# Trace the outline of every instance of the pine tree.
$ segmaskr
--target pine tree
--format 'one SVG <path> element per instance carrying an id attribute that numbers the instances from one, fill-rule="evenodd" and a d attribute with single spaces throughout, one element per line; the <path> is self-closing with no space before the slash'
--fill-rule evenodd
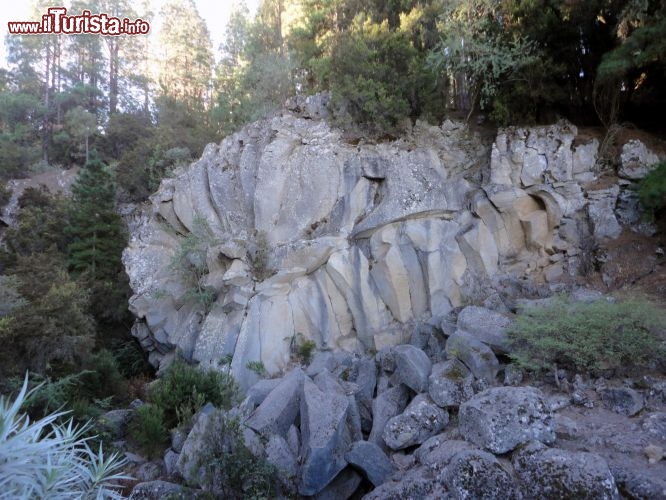
<path id="1" fill-rule="evenodd" d="M 115 279 L 121 266 L 121 252 L 125 245 L 124 233 L 122 220 L 116 211 L 115 202 L 115 185 L 112 172 L 99 160 L 93 152 L 90 159 L 80 171 L 72 190 L 72 200 L 70 210 L 70 221 L 66 231 L 71 239 L 68 248 L 70 269 L 76 273 L 88 272 L 93 281 Z"/>

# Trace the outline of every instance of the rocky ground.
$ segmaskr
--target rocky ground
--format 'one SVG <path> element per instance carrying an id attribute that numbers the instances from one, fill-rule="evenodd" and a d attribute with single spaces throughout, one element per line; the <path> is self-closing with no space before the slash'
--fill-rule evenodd
<path id="1" fill-rule="evenodd" d="M 592 379 L 560 371 L 557 380 L 527 380 L 521 371 L 502 363 L 506 339 L 503 332 L 512 319 L 482 307 L 467 306 L 440 328 L 415 326 L 409 344 L 381 349 L 373 358 L 319 351 L 308 366 L 296 366 L 281 378 L 262 380 L 248 390 L 245 401 L 231 413 L 240 417 L 246 443 L 252 452 L 274 464 L 280 472 L 280 498 L 365 498 L 372 499 L 439 498 L 666 498 L 666 377 L 659 373 L 624 379 Z M 166 491 L 187 499 L 203 492 L 197 489 L 201 476 L 196 463 L 197 454 L 207 446 L 204 428 L 218 415 L 210 405 L 200 412 L 191 431 L 176 433 L 162 460 L 148 462 L 136 457 L 135 475 L 141 482 L 133 488 L 132 498 L 162 498 Z M 575 296 L 584 301 L 600 295 L 581 289 Z"/>

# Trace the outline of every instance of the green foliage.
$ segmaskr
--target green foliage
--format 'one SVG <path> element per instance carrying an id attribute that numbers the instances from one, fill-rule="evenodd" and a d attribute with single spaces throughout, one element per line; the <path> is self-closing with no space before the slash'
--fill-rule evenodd
<path id="1" fill-rule="evenodd" d="M 222 411 L 218 411 L 209 418 L 202 442 L 207 445 L 200 450 L 197 458 L 193 465 L 194 470 L 203 470 L 203 474 L 196 475 L 199 480 L 199 486 L 217 498 L 235 499 L 252 498 L 273 498 L 276 493 L 274 489 L 277 479 L 277 469 L 265 460 L 255 457 L 246 447 L 239 420 L 228 415 Z"/>
<path id="2" fill-rule="evenodd" d="M 238 401 L 239 390 L 234 378 L 227 374 L 212 370 L 205 371 L 177 360 L 169 367 L 161 378 L 156 381 L 149 391 L 149 401 L 163 410 L 165 427 L 169 429 L 181 424 L 188 424 L 192 416 L 206 403 L 210 402 L 217 408 L 228 409 Z"/>
<path id="3" fill-rule="evenodd" d="M 637 298 L 611 302 L 603 299 L 590 303 L 575 302 L 562 296 L 549 305 L 531 308 L 521 315 L 508 333 L 512 344 L 512 356 L 521 366 L 533 370 L 546 370 L 557 366 L 584 372 L 612 369 L 619 371 L 650 366 L 654 363 L 666 360 L 666 351 L 663 343 L 666 332 L 666 316 L 664 311 L 646 300 Z"/>
<path id="4" fill-rule="evenodd" d="M 168 442 L 169 434 L 167 427 L 165 425 L 165 417 L 164 410 L 159 406 L 152 404 L 144 404 L 138 408 L 129 427 L 129 435 L 132 440 L 140 446 L 144 453 L 151 457 L 159 457 L 164 450 Z"/>
<path id="5" fill-rule="evenodd" d="M 653 215 L 666 207 L 666 161 L 662 161 L 639 182 L 638 187 L 638 192 L 639 198 L 644 207 L 651 211 Z"/>
<path id="6" fill-rule="evenodd" d="M 204 280 L 208 273 L 207 255 L 208 249 L 215 243 L 213 233 L 203 218 L 199 217 L 194 220 L 192 230 L 182 238 L 180 246 L 171 259 L 170 268 L 181 275 L 186 281 L 188 288 L 184 298 L 199 304 L 207 311 L 216 299 L 212 291 L 204 287 Z"/>
<path id="7" fill-rule="evenodd" d="M 307 364 L 310 362 L 313 355 L 316 350 L 316 344 L 314 341 L 306 339 L 301 332 L 296 335 L 296 354 L 300 357 L 303 362 Z"/>
<path id="8" fill-rule="evenodd" d="M 261 361 L 247 361 L 246 368 L 256 373 L 260 377 L 265 378 L 269 375 L 264 365 Z"/>
<path id="9" fill-rule="evenodd" d="M 57 424 L 65 413 L 51 413 L 40 419 L 31 421 L 20 409 L 32 393 L 27 390 L 28 385 L 27 376 L 14 402 L 0 397 L 0 486 L 3 495 L 14 498 L 121 498 L 119 482 L 130 478 L 120 472 L 127 462 L 116 454 L 106 455 L 100 445 L 98 452 L 92 449 L 85 435 L 90 425 L 76 427 L 71 421 L 66 424 Z"/>
<path id="10" fill-rule="evenodd" d="M 443 38 L 436 50 L 432 51 L 428 60 L 430 65 L 438 71 L 459 82 L 465 88 L 458 90 L 470 100 L 463 105 L 469 110 L 469 116 L 478 102 L 481 109 L 492 109 L 493 101 L 500 91 L 500 87 L 513 85 L 516 80 L 522 79 L 518 72 L 538 60 L 535 44 L 522 36 L 512 37 L 503 28 L 500 15 L 501 5 L 491 0 L 481 0 L 467 1 L 458 0 L 451 5 L 443 16 L 445 20 L 445 30 Z M 501 103 L 496 111 L 503 116 L 506 112 Z"/>

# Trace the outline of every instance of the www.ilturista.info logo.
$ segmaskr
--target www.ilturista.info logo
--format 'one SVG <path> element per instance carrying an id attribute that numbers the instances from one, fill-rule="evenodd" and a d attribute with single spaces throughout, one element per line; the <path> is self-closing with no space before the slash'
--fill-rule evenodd
<path id="1" fill-rule="evenodd" d="M 9 33 L 25 35 L 36 34 L 81 34 L 122 35 L 136 35 L 147 34 L 150 30 L 150 24 L 139 18 L 132 21 L 126 17 L 122 19 L 104 14 L 93 14 L 88 10 L 83 10 L 81 15 L 68 16 L 66 7 L 50 7 L 47 14 L 42 15 L 41 21 L 8 22 Z"/>

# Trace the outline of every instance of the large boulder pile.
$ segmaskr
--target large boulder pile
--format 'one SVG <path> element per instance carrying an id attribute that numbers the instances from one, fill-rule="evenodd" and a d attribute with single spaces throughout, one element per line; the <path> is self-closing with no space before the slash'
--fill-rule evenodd
<path id="1" fill-rule="evenodd" d="M 601 187 L 594 185 L 598 140 L 578 141 L 576 127 L 566 122 L 546 127 L 502 129 L 492 144 L 469 131 L 464 124 L 447 121 L 439 127 L 417 122 L 410 133 L 392 142 L 377 144 L 350 144 L 316 112 L 316 99 L 250 125 L 216 145 L 209 145 L 200 160 L 163 181 L 148 207 L 131 220 L 131 239 L 123 258 L 134 294 L 129 305 L 138 320 L 133 330 L 155 366 L 166 367 L 177 351 L 188 360 L 219 368 L 231 357 L 233 373 L 246 389 L 257 379 L 247 363 L 261 363 L 273 377 L 285 369 L 300 346 L 314 343 L 315 348 L 359 354 L 407 342 L 414 323 L 427 328 L 446 328 L 440 323 L 452 310 L 472 301 L 506 313 L 516 295 L 549 293 L 577 274 L 589 256 L 586 252 L 594 242 L 618 236 L 623 222 L 631 219 L 631 209 L 618 219 L 616 208 L 626 189 L 618 184 Z M 503 347 L 495 332 L 501 325 L 489 314 L 479 333 L 468 328 L 478 312 L 471 311 L 446 351 L 465 351 L 463 359 L 476 377 L 492 378 L 498 371 L 482 341 L 494 348 Z M 624 173 L 631 178 L 644 174 L 655 156 L 632 143 L 623 156 Z M 423 373 L 412 373 L 413 381 L 420 390 L 424 382 Z"/>
<path id="2" fill-rule="evenodd" d="M 427 335 L 415 328 L 408 344 L 383 348 L 372 358 L 328 351 L 317 353 L 308 367 L 296 367 L 280 378 L 259 381 L 247 392 L 245 401 L 228 413 L 239 419 L 245 443 L 256 457 L 273 465 L 278 472 L 277 497 L 349 498 L 386 499 L 421 498 L 542 499 L 567 498 L 612 499 L 622 498 L 661 498 L 666 492 L 663 461 L 659 462 L 666 444 L 666 413 L 650 411 L 633 422 L 621 403 L 625 394 L 642 395 L 642 405 L 664 406 L 666 396 L 665 383 L 653 380 L 641 390 L 595 382 L 596 387 L 576 376 L 576 390 L 566 393 L 529 386 L 512 386 L 509 375 L 513 365 L 501 365 L 499 375 L 487 376 L 494 370 L 480 370 L 477 376 L 470 369 L 481 361 L 446 349 L 446 335 L 440 329 Z M 186 439 L 176 436 L 163 461 L 173 463 L 171 479 L 184 478 L 190 487 L 204 486 L 200 459 L 210 445 L 202 431 L 215 412 L 209 404 L 200 411 Z M 503 350 L 505 330 L 512 318 L 470 305 L 450 321 L 480 343 L 495 357 L 485 363 L 494 366 Z M 492 327 L 493 335 L 482 341 L 472 332 L 484 325 Z M 599 413 L 586 420 L 576 412 L 590 412 L 592 407 Z M 581 401 L 576 391 L 585 391 L 589 398 Z M 644 475 L 650 457 L 653 470 Z M 416 344 L 424 344 L 424 336 L 429 355 Z M 144 496 L 147 485 L 137 486 Z M 461 333 L 457 329 L 449 338 Z"/>

